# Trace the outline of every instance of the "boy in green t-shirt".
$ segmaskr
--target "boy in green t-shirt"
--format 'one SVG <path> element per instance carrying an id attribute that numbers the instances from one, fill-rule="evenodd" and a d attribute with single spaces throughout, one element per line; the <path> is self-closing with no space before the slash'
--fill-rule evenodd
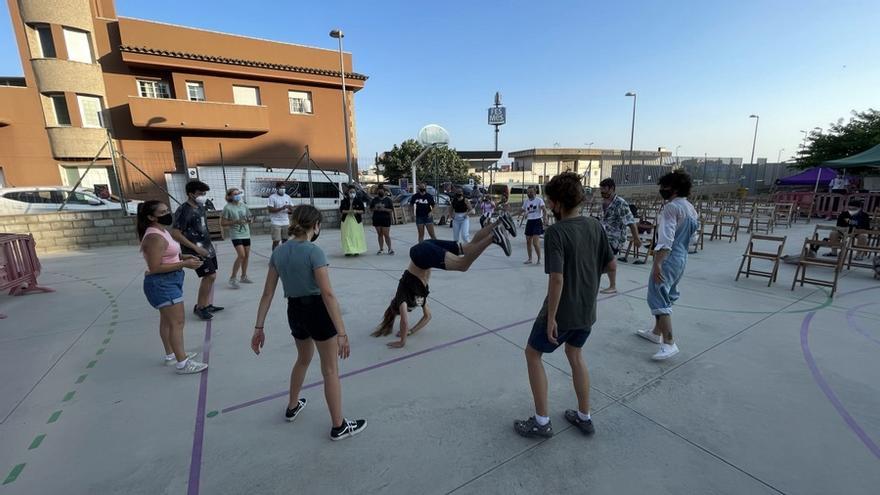
<path id="1" fill-rule="evenodd" d="M 229 282 L 230 287 L 237 289 L 239 288 L 238 270 L 241 269 L 240 283 L 254 283 L 247 277 L 247 271 L 251 241 L 249 225 L 253 220 L 250 210 L 242 200 L 241 189 L 232 188 L 227 191 L 226 199 L 227 203 L 222 210 L 221 225 L 228 228 L 230 238 L 236 251 L 237 256 L 232 268 L 232 272 Z"/>

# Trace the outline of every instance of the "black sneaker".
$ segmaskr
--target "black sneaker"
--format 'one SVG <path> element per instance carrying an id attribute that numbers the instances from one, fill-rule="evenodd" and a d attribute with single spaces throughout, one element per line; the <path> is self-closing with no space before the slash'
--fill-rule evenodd
<path id="1" fill-rule="evenodd" d="M 205 309 L 212 313 L 217 312 L 224 310 L 224 307 L 222 307 L 214 306 L 213 304 L 209 304 Z"/>
<path id="2" fill-rule="evenodd" d="M 508 258 L 511 254 L 511 247 L 509 239 L 506 233 L 499 224 L 493 230 L 493 242 L 501 247 Z"/>
<path id="3" fill-rule="evenodd" d="M 208 307 L 202 308 L 197 307 L 199 306 L 195 306 L 193 311 L 200 319 L 205 320 L 210 320 L 213 318 L 213 314 L 206 308 Z"/>
<path id="4" fill-rule="evenodd" d="M 343 422 L 341 426 L 331 428 L 330 437 L 332 441 L 338 441 L 346 438 L 355 436 L 365 429 L 367 425 L 367 421 L 364 419 L 360 419 L 352 421 L 343 418 Z"/>
<path id="5" fill-rule="evenodd" d="M 512 237 L 517 237 L 517 231 L 516 226 L 513 220 L 507 212 L 500 214 L 499 219 L 500 221 L 508 231 Z"/>
<path id="6" fill-rule="evenodd" d="M 564 414 L 566 420 L 580 430 L 582 434 L 589 436 L 594 434 L 595 430 L 591 419 L 585 420 L 581 420 L 577 412 L 573 410 L 567 409 Z"/>
<path id="7" fill-rule="evenodd" d="M 514 422 L 514 430 L 521 436 L 530 438 L 537 437 L 549 438 L 553 436 L 552 422 L 548 422 L 546 425 L 542 426 L 538 424 L 534 416 L 533 416 L 525 420 L 518 420 Z"/>
<path id="8" fill-rule="evenodd" d="M 307 403 L 307 399 L 303 398 L 300 398 L 296 407 L 292 409 L 287 408 L 285 414 L 286 421 L 293 422 L 299 413 L 303 410 Z"/>

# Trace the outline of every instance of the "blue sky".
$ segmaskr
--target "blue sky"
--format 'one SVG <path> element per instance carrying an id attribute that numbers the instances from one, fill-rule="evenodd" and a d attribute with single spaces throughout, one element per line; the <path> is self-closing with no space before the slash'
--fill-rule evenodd
<path id="1" fill-rule="evenodd" d="M 371 77 L 356 99 L 360 164 L 372 163 L 372 156 L 415 134 L 426 123 L 442 124 L 450 132 L 453 146 L 462 150 L 492 149 L 494 129 L 486 124 L 486 112 L 496 90 L 502 93 L 510 122 L 502 128 L 500 146 L 505 151 L 551 146 L 578 147 L 593 141 L 593 147 L 628 148 L 632 100 L 623 96 L 629 90 L 638 92 L 635 143 L 636 149 L 677 148 L 681 155 L 739 156 L 749 160 L 754 122 L 748 114 L 760 114 L 756 156 L 775 160 L 781 147 L 783 158 L 791 156 L 801 141 L 800 130 L 822 127 L 853 110 L 880 106 L 880 28 L 880 1 L 779 0 L 725 2 L 703 1 L 457 1 L 358 1 L 280 2 L 276 0 L 249 0 L 243 13 L 240 0 L 150 1 L 117 0 L 118 14 L 334 49 L 328 30 L 339 25 L 346 31 L 346 49 L 354 53 L 356 70 Z M 0 19 L 0 74 L 19 74 L 21 70 L 5 8 Z"/>

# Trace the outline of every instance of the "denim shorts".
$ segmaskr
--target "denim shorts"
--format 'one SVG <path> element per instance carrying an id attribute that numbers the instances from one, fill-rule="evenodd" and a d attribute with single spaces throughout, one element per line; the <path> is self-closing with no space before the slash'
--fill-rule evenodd
<path id="1" fill-rule="evenodd" d="M 434 223 L 433 218 L 430 214 L 426 216 L 417 216 L 416 219 L 416 224 L 419 225 L 433 224 Z"/>
<path id="2" fill-rule="evenodd" d="M 159 309 L 183 302 L 183 289 L 184 273 L 182 269 L 171 272 L 145 275 L 143 284 L 144 292 L 148 301 L 154 308 Z"/>

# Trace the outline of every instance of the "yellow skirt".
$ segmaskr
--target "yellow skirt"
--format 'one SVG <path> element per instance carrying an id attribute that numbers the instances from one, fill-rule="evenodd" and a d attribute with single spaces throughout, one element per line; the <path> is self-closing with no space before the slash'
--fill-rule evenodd
<path id="1" fill-rule="evenodd" d="M 341 226 L 341 243 L 344 254 L 361 254 L 366 252 L 367 250 L 363 225 L 358 223 L 353 214 L 348 216 Z"/>

